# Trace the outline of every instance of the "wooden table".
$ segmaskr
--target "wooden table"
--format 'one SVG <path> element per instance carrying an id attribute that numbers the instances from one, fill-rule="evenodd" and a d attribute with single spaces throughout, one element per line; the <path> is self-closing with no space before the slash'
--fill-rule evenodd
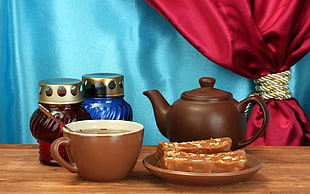
<path id="1" fill-rule="evenodd" d="M 41 164 L 38 159 L 38 149 L 37 145 L 0 145 L 0 193 L 66 193 L 73 193 L 77 192 L 84 193 L 213 193 L 277 193 L 310 193 L 310 147 L 250 147 L 246 148 L 247 153 L 254 155 L 255 157 L 264 162 L 264 166 L 255 175 L 244 181 L 235 184 L 218 186 L 210 186 L 200 187 L 184 186 L 172 184 L 158 178 L 149 173 L 144 167 L 141 161 L 147 154 L 155 152 L 156 146 L 143 146 L 139 159 L 135 167 L 130 176 L 123 180 L 115 182 L 105 183 L 91 182 L 80 179 L 77 174 L 71 173 L 62 167 L 48 166 Z"/>

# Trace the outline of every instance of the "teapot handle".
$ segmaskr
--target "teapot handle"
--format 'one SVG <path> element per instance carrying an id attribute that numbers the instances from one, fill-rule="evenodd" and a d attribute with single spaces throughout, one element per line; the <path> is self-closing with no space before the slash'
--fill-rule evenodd
<path id="1" fill-rule="evenodd" d="M 262 111 L 263 115 L 263 120 L 262 124 L 260 128 L 256 133 L 256 134 L 251 137 L 251 138 L 241 141 L 236 148 L 237 149 L 243 148 L 244 147 L 252 143 L 262 135 L 265 131 L 269 122 L 269 112 L 266 104 L 263 99 L 259 96 L 252 96 L 243 100 L 237 104 L 237 108 L 239 111 L 240 112 L 245 112 L 246 108 L 246 106 L 250 103 L 257 103 Z"/>

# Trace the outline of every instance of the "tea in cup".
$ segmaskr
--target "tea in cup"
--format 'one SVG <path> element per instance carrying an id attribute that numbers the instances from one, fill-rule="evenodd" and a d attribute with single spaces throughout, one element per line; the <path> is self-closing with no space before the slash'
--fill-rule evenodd
<path id="1" fill-rule="evenodd" d="M 65 126 L 69 127 L 72 131 L 63 128 L 63 137 L 56 139 L 51 146 L 51 152 L 54 159 L 62 166 L 73 173 L 78 173 L 78 175 L 84 179 L 92 181 L 113 181 L 122 179 L 128 176 L 134 167 L 136 163 L 141 149 L 144 130 L 144 125 L 132 121 L 116 120 L 85 120 L 70 123 Z M 70 162 L 68 162 L 63 159 L 58 151 L 60 146 L 65 146 Z"/>

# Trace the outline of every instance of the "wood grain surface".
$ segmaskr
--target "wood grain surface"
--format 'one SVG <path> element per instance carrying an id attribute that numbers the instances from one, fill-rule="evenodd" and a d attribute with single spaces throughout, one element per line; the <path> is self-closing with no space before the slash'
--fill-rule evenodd
<path id="1" fill-rule="evenodd" d="M 310 147 L 247 147 L 246 151 L 262 161 L 264 165 L 256 174 L 248 179 L 238 183 L 229 185 L 196 187 L 172 184 L 154 176 L 143 167 L 142 160 L 148 154 L 155 152 L 156 146 L 143 146 L 139 158 L 135 167 L 131 174 L 125 179 L 118 181 L 105 183 L 95 182 L 91 182 L 80 179 L 77 174 L 71 173 L 62 167 L 48 166 L 41 164 L 38 159 L 38 146 L 21 144 L 17 145 L 6 145 L 0 145 L 0 193 L 310 193 Z"/>

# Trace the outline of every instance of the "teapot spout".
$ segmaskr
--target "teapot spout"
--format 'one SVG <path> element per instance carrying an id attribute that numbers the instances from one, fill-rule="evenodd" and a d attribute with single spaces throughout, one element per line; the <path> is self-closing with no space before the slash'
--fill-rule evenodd
<path id="1" fill-rule="evenodd" d="M 143 94 L 148 97 L 152 104 L 156 122 L 158 128 L 162 135 L 168 138 L 167 135 L 167 130 L 166 126 L 167 114 L 171 107 L 166 100 L 161 94 L 158 90 L 151 90 L 149 91 L 144 91 Z"/>

